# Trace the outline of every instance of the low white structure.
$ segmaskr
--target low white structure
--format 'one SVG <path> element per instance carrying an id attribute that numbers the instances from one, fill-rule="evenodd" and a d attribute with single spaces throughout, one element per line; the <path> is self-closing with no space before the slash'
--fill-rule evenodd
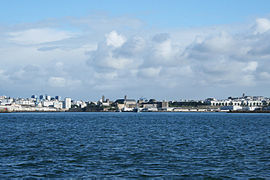
<path id="1" fill-rule="evenodd" d="M 235 106 L 236 109 L 238 107 L 236 106 L 247 107 L 261 107 L 265 105 L 269 105 L 270 99 L 260 96 L 245 96 L 244 93 L 242 97 L 238 97 L 234 98 L 230 97 L 228 99 L 218 100 L 214 98 L 209 98 L 204 101 L 207 104 L 213 106 L 225 107 L 225 109 L 227 109 L 233 106 Z"/>
<path id="2" fill-rule="evenodd" d="M 84 101 L 80 100 L 81 101 L 74 101 L 73 100 L 72 105 L 75 105 L 81 108 L 83 108 L 87 106 L 87 105 Z"/>
<path id="3" fill-rule="evenodd" d="M 242 106 L 234 105 L 232 106 L 224 106 L 220 107 L 220 110 L 223 111 L 229 111 L 232 110 L 230 111 L 235 110 L 242 110 Z"/>
<path id="4" fill-rule="evenodd" d="M 54 102 L 52 101 L 44 100 L 46 101 L 42 101 L 42 106 L 45 107 L 53 107 L 54 106 Z"/>
<path id="5" fill-rule="evenodd" d="M 259 109 L 259 107 L 255 107 L 255 106 L 250 107 L 246 106 L 246 107 L 241 108 L 246 111 L 253 111 Z"/>
<path id="6" fill-rule="evenodd" d="M 53 103 L 53 107 L 57 109 L 62 109 L 63 107 L 63 103 L 60 101 L 54 101 Z"/>

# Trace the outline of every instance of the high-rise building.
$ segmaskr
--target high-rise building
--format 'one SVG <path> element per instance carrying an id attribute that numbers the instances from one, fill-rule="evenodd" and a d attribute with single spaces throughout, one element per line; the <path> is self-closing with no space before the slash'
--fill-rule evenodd
<path id="1" fill-rule="evenodd" d="M 55 96 L 55 99 L 59 101 L 61 101 L 61 97 L 59 96 Z"/>
<path id="2" fill-rule="evenodd" d="M 70 109 L 71 107 L 71 98 L 65 98 L 64 105 L 65 110 L 66 109 Z"/>
<path id="3" fill-rule="evenodd" d="M 51 100 L 51 96 L 47 95 L 46 96 L 46 100 L 50 101 Z"/>
<path id="4" fill-rule="evenodd" d="M 40 95 L 39 98 L 40 100 L 44 100 L 45 98 L 45 96 L 44 95 Z"/>

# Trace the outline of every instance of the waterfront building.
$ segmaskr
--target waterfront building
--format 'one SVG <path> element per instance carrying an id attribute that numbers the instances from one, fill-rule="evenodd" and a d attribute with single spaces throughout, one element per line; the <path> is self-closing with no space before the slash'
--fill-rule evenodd
<path id="1" fill-rule="evenodd" d="M 2 98 L 4 99 L 0 99 L 0 104 L 3 105 L 9 105 L 13 103 L 14 101 L 14 99 L 12 98 Z"/>
<path id="2" fill-rule="evenodd" d="M 45 107 L 53 107 L 54 106 L 54 102 L 53 101 L 45 100 L 46 101 L 42 101 L 42 106 Z"/>
<path id="3" fill-rule="evenodd" d="M 55 96 L 55 99 L 59 101 L 61 101 L 61 97 L 59 96 Z"/>
<path id="4" fill-rule="evenodd" d="M 168 108 L 169 107 L 169 103 L 166 101 L 162 101 L 161 106 L 161 108 Z"/>
<path id="5" fill-rule="evenodd" d="M 37 99 L 37 95 L 32 95 L 31 98 L 36 99 Z"/>
<path id="6" fill-rule="evenodd" d="M 53 103 L 53 107 L 57 109 L 62 109 L 63 107 L 63 102 L 59 101 L 54 101 Z"/>
<path id="7" fill-rule="evenodd" d="M 220 110 L 223 111 L 229 111 L 238 110 L 242 110 L 242 106 L 236 105 L 233 105 L 229 106 L 224 106 L 220 107 Z"/>
<path id="8" fill-rule="evenodd" d="M 0 96 L 0 100 L 4 99 L 8 99 L 7 98 L 6 96 Z"/>
<path id="9" fill-rule="evenodd" d="M 100 106 L 108 106 L 106 107 L 111 106 L 112 102 L 108 101 L 110 100 L 108 99 L 105 100 L 105 96 L 103 94 L 102 98 L 96 103 Z"/>
<path id="10" fill-rule="evenodd" d="M 117 99 L 115 102 L 116 105 L 118 110 L 123 111 L 133 111 L 136 107 L 137 105 L 136 100 L 132 99 L 127 99 L 127 96 L 125 96 L 124 99 Z"/>
<path id="11" fill-rule="evenodd" d="M 46 100 L 50 101 L 51 100 L 51 96 L 47 95 L 46 96 Z"/>
<path id="12" fill-rule="evenodd" d="M 246 106 L 241 108 L 243 109 L 241 110 L 248 111 L 252 111 L 262 109 L 260 107 L 254 106 Z"/>
<path id="13" fill-rule="evenodd" d="M 234 98 L 230 97 L 226 99 L 220 100 L 218 100 L 214 98 L 209 98 L 205 100 L 205 103 L 211 106 L 245 106 L 252 107 L 259 106 L 259 107 L 264 105 L 268 103 L 269 102 L 268 98 L 265 98 L 261 96 L 245 96 L 241 97 L 238 97 Z"/>
<path id="14" fill-rule="evenodd" d="M 74 105 L 78 107 L 83 108 L 87 106 L 86 102 L 85 102 L 81 100 L 79 101 L 72 101 L 72 105 Z"/>
<path id="15" fill-rule="evenodd" d="M 40 95 L 39 98 L 40 100 L 44 100 L 45 98 L 45 96 L 44 95 Z"/>
<path id="16" fill-rule="evenodd" d="M 14 103 L 20 105 L 24 105 L 33 106 L 34 107 L 35 106 L 35 102 L 31 100 L 27 99 L 19 98 L 20 99 L 16 99 Z"/>
<path id="17" fill-rule="evenodd" d="M 158 102 L 157 106 L 158 104 L 157 108 L 158 107 L 159 110 L 164 111 L 168 111 L 169 107 L 169 102 L 163 100 L 162 102 Z"/>
<path id="18" fill-rule="evenodd" d="M 66 109 L 70 109 L 71 107 L 71 98 L 65 98 L 64 105 L 65 110 Z"/>

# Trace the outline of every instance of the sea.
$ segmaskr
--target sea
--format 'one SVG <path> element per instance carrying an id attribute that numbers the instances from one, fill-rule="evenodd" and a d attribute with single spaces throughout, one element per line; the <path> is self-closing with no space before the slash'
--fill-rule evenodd
<path id="1" fill-rule="evenodd" d="M 270 114 L 260 114 L 252 113 L 248 114 L 234 113 L 190 113 L 186 112 L 172 113 L 159 112 L 131 113 L 90 113 L 72 113 L 67 112 L 63 113 L 0 113 L 0 179 L 29 179 L 45 179 L 50 178 L 69 179 L 253 179 L 270 179 Z"/>

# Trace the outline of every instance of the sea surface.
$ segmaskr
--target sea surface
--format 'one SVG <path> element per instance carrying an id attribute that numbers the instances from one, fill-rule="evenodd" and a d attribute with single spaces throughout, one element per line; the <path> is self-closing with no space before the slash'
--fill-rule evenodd
<path id="1" fill-rule="evenodd" d="M 116 179 L 120 178 L 179 179 L 209 179 L 213 178 L 228 179 L 234 178 L 238 179 L 259 178 L 270 179 L 270 114 L 240 114 L 218 113 L 2 113 L 0 117 L 0 179 L 8 178 L 95 178 Z"/>

